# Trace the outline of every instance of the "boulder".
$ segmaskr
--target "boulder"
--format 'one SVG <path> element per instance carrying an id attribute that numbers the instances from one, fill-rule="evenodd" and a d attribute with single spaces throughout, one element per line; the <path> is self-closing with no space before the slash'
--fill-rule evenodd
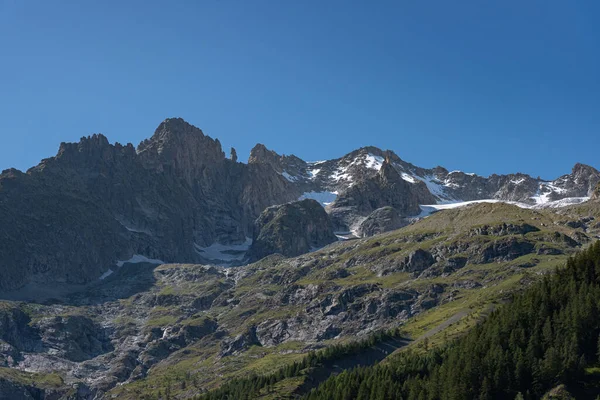
<path id="1" fill-rule="evenodd" d="M 277 253 L 290 257 L 299 255 L 324 246 L 337 240 L 327 213 L 317 201 L 310 199 L 303 200 L 267 208 L 255 222 L 255 236 L 250 251 L 251 259 L 257 260 L 269 255 Z"/>
<path id="2" fill-rule="evenodd" d="M 398 229 L 408 224 L 406 219 L 401 218 L 398 212 L 393 207 L 387 206 L 375 210 L 361 223 L 357 231 L 357 236 L 362 237 L 366 237 Z"/>

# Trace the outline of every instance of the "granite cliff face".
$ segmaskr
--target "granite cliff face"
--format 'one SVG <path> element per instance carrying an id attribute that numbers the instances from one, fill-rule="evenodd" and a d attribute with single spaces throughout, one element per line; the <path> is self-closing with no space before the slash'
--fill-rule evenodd
<path id="1" fill-rule="evenodd" d="M 79 143 L 61 143 L 57 156 L 44 160 L 25 174 L 13 169 L 0 174 L 0 238 L 0 289 L 14 289 L 33 281 L 48 282 L 85 283 L 97 278 L 119 260 L 126 260 L 136 253 L 155 259 L 183 262 L 203 262 L 202 253 L 197 249 L 216 243 L 240 243 L 253 235 L 253 222 L 267 206 L 296 199 L 299 195 L 289 182 L 267 165 L 241 164 L 226 158 L 218 140 L 214 140 L 181 119 L 169 119 L 162 122 L 152 137 L 142 142 L 136 150 L 132 145 L 110 144 L 102 134 L 82 138 Z"/>

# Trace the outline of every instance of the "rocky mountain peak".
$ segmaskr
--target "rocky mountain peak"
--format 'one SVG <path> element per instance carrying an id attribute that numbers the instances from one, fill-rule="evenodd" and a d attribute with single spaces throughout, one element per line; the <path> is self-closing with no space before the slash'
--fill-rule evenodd
<path id="1" fill-rule="evenodd" d="M 563 192 L 553 197 L 568 197 L 563 194 L 568 193 L 570 197 L 579 197 L 590 196 L 596 185 L 600 180 L 600 172 L 594 168 L 588 165 L 578 163 L 574 165 L 571 174 L 563 175 L 551 183 Z"/>
<path id="2" fill-rule="evenodd" d="M 0 272 L 0 288 L 16 288 L 34 280 L 60 280 L 71 283 L 84 283 L 97 278 L 118 260 L 126 260 L 137 254 L 153 259 L 177 262 L 195 262 L 214 249 L 241 244 L 261 235 L 272 242 L 285 241 L 261 254 L 293 247 L 292 255 L 320 245 L 311 239 L 313 231 L 332 239 L 326 224 L 333 223 L 337 232 L 367 235 L 394 229 L 425 213 L 422 207 L 440 202 L 462 202 L 487 199 L 521 202 L 540 207 L 561 200 L 568 204 L 600 196 L 596 188 L 600 174 L 595 168 L 581 164 L 574 165 L 573 172 L 550 182 L 521 174 L 481 176 L 442 168 L 424 169 L 404 161 L 393 152 L 372 146 L 361 148 L 336 159 L 308 162 L 292 155 L 281 155 L 259 143 L 253 148 L 247 164 L 238 163 L 235 148 L 227 159 L 220 143 L 180 118 L 169 118 L 160 123 L 153 135 L 138 146 L 113 144 L 101 133 L 85 137 L 76 143 L 62 143 L 57 156 L 46 159 L 25 174 L 15 170 L 4 171 L 0 178 L 0 235 L 11 240 L 0 241 L 0 250 L 6 273 Z M 253 224 L 265 209 L 300 199 L 314 199 L 327 207 L 326 211 L 312 200 L 268 211 L 263 217 L 279 216 L 276 224 Z M 297 214 L 313 222 L 295 226 Z M 304 237 L 301 244 L 292 235 Z"/>
<path id="3" fill-rule="evenodd" d="M 276 172 L 290 182 L 300 185 L 304 184 L 305 187 L 308 183 L 309 175 L 307 171 L 309 164 L 295 155 L 280 155 L 274 151 L 259 143 L 251 151 L 248 163 L 250 165 L 268 165 Z"/>
<path id="4" fill-rule="evenodd" d="M 168 118 L 159 124 L 152 137 L 141 142 L 138 147 L 138 153 L 149 152 L 154 152 L 166 159 L 171 158 L 178 155 L 187 148 L 200 149 L 204 153 L 213 152 L 215 157 L 221 158 L 225 158 L 221 145 L 218 139 L 213 139 L 207 136 L 198 128 L 188 123 L 184 120 L 180 118 Z"/>
<path id="5" fill-rule="evenodd" d="M 107 138 L 102 134 L 94 134 L 89 136 L 81 138 L 79 142 L 73 143 L 62 142 L 59 147 L 57 157 L 68 157 L 72 153 L 84 153 L 88 156 L 108 148 L 110 144 Z"/>
<path id="6" fill-rule="evenodd" d="M 576 163 L 573 168 L 572 170 L 572 174 L 576 175 L 581 174 L 589 174 L 598 173 L 598 169 L 597 171 L 594 167 L 584 164 L 580 163 Z"/>
<path id="7" fill-rule="evenodd" d="M 106 136 L 98 133 L 81 138 L 79 142 L 73 143 L 61 142 L 56 156 L 42 160 L 39 165 L 32 168 L 28 171 L 41 171 L 49 168 L 57 171 L 63 168 L 74 170 L 79 169 L 96 170 L 101 169 L 113 164 L 116 159 L 121 158 L 128 158 L 131 160 L 135 158 L 135 149 L 132 144 L 122 145 L 118 143 L 110 144 Z"/>
<path id="8" fill-rule="evenodd" d="M 168 118 L 160 124 L 151 138 L 141 142 L 137 149 L 138 154 L 146 167 L 160 171 L 166 171 L 184 177 L 190 186 L 194 186 L 198 179 L 202 177 L 206 168 L 210 168 L 220 164 L 225 160 L 225 154 L 218 139 L 213 139 L 205 134 L 198 128 L 179 118 Z"/>
<path id="9" fill-rule="evenodd" d="M 386 154 L 385 158 L 380 169 L 378 173 L 380 179 L 383 184 L 393 184 L 399 182 L 404 185 L 407 185 L 408 183 L 402 179 L 400 175 L 396 169 L 392 164 L 389 154 Z"/>
<path id="10" fill-rule="evenodd" d="M 280 157 L 276 152 L 267 148 L 264 144 L 258 143 L 251 150 L 249 158 L 247 163 L 252 163 L 277 164 Z"/>

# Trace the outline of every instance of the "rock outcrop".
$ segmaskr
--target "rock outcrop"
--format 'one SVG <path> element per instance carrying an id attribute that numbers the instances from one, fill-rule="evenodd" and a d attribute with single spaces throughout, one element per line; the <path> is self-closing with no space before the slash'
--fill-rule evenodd
<path id="1" fill-rule="evenodd" d="M 374 211 L 363 221 L 362 221 L 357 230 L 357 236 L 362 237 L 367 237 L 401 228 L 407 224 L 407 220 L 401 217 L 393 207 L 388 206 L 379 208 Z"/>
<path id="2" fill-rule="evenodd" d="M 600 200 L 600 183 L 598 183 L 595 188 L 591 194 L 591 199 L 594 200 Z"/>
<path id="3" fill-rule="evenodd" d="M 267 208 L 256 221 L 255 236 L 250 250 L 251 258 L 257 260 L 271 254 L 278 253 L 288 257 L 300 255 L 314 249 L 322 247 L 337 240 L 327 213 L 317 201 L 309 199 Z"/>

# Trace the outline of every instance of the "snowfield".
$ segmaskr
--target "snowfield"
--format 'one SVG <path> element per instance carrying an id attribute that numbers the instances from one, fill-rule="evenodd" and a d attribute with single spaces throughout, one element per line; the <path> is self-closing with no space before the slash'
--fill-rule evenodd
<path id="1" fill-rule="evenodd" d="M 334 202 L 339 192 L 310 192 L 306 192 L 302 194 L 299 198 L 299 200 L 308 199 L 313 199 L 317 201 L 324 207 Z"/>
<path id="2" fill-rule="evenodd" d="M 240 244 L 228 245 L 221 244 L 216 242 L 207 247 L 202 247 L 196 244 L 195 243 L 195 251 L 204 258 L 210 261 L 216 261 L 217 263 L 226 264 L 236 261 L 240 261 L 244 259 L 245 254 L 249 249 L 252 243 L 252 239 L 247 236 L 246 241 Z"/>
<path id="3" fill-rule="evenodd" d="M 135 254 L 129 260 L 119 261 L 115 264 L 119 267 L 121 267 L 127 263 L 143 263 L 160 264 L 164 264 L 166 263 L 162 261 L 157 259 L 151 259 L 144 256 L 143 255 Z"/>

